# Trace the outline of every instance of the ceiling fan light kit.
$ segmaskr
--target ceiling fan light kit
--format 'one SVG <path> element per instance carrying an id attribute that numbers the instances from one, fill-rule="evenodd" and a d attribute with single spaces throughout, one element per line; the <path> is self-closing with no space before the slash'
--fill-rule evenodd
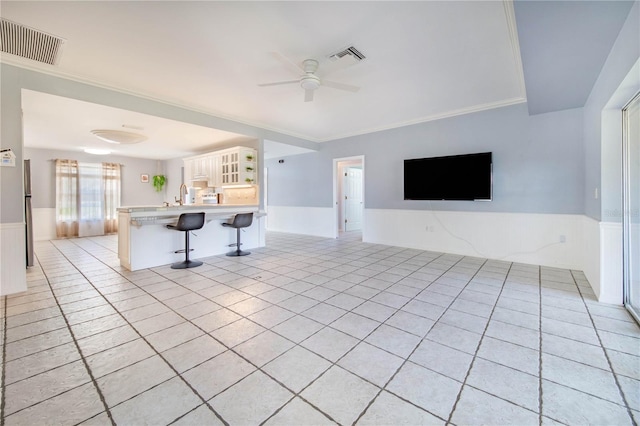
<path id="1" fill-rule="evenodd" d="M 300 83 L 301 87 L 306 90 L 315 90 L 321 85 L 321 81 L 320 80 L 317 76 L 313 75 L 309 75 L 301 78 Z"/>
<path id="2" fill-rule="evenodd" d="M 114 144 L 126 144 L 130 145 L 139 143 L 147 140 L 147 137 L 144 135 L 136 133 L 117 130 L 101 129 L 91 130 L 91 133 L 98 138 L 106 142 Z"/>

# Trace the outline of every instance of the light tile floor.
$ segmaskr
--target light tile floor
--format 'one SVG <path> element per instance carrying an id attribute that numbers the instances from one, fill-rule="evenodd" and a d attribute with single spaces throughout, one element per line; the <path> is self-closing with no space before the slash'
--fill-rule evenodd
<path id="1" fill-rule="evenodd" d="M 1 299 L 0 310 L 2 351 L 1 424 L 57 424 L 302 425 L 306 424 L 381 425 L 420 424 L 637 424 L 640 420 L 640 330 L 623 308 L 599 304 L 582 272 L 363 243 L 354 234 L 337 240 L 282 234 L 268 234 L 266 246 L 243 258 L 214 257 L 205 259 L 205 265 L 191 270 L 173 270 L 166 266 L 129 273 L 118 265 L 116 237 L 60 240 L 36 244 L 37 266 L 28 270 L 29 292 Z"/>

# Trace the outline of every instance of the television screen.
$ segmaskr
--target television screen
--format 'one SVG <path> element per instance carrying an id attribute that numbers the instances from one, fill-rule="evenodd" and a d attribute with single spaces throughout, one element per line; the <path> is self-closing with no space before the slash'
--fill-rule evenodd
<path id="1" fill-rule="evenodd" d="M 492 200 L 492 152 L 472 154 L 404 160 L 404 200 Z"/>

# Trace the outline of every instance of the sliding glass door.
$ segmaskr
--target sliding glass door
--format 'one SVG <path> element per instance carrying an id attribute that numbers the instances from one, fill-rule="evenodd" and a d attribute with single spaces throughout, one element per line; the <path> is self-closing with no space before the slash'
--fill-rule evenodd
<path id="1" fill-rule="evenodd" d="M 640 322 L 640 92 L 623 108 L 623 153 L 624 161 L 623 174 L 624 196 L 623 233 L 624 243 L 624 303 L 636 320 Z"/>

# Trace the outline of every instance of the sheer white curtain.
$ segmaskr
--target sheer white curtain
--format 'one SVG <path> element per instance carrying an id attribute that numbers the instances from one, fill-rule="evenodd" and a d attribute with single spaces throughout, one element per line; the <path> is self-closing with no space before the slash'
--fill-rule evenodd
<path id="1" fill-rule="evenodd" d="M 104 206 L 103 210 L 104 214 L 104 234 L 115 233 L 118 231 L 118 217 L 117 208 L 120 207 L 121 193 L 121 168 L 120 164 L 114 163 L 102 163 L 102 179 L 104 190 Z"/>
<path id="2" fill-rule="evenodd" d="M 79 163 L 79 169 L 80 175 L 79 180 L 80 192 L 79 223 L 79 230 L 78 235 L 81 237 L 104 235 L 103 203 L 104 197 L 104 189 L 102 183 L 102 168 L 101 164 L 89 163 Z"/>
<path id="3" fill-rule="evenodd" d="M 58 238 L 71 237 L 78 236 L 78 211 L 79 197 L 78 162 L 74 160 L 56 160 L 56 233 Z"/>
<path id="4" fill-rule="evenodd" d="M 73 160 L 56 160 L 56 200 L 57 222 L 57 236 L 61 238 L 78 236 L 82 237 L 102 235 L 117 232 L 117 209 L 120 205 L 121 187 L 120 165 L 113 163 L 79 163 Z"/>

